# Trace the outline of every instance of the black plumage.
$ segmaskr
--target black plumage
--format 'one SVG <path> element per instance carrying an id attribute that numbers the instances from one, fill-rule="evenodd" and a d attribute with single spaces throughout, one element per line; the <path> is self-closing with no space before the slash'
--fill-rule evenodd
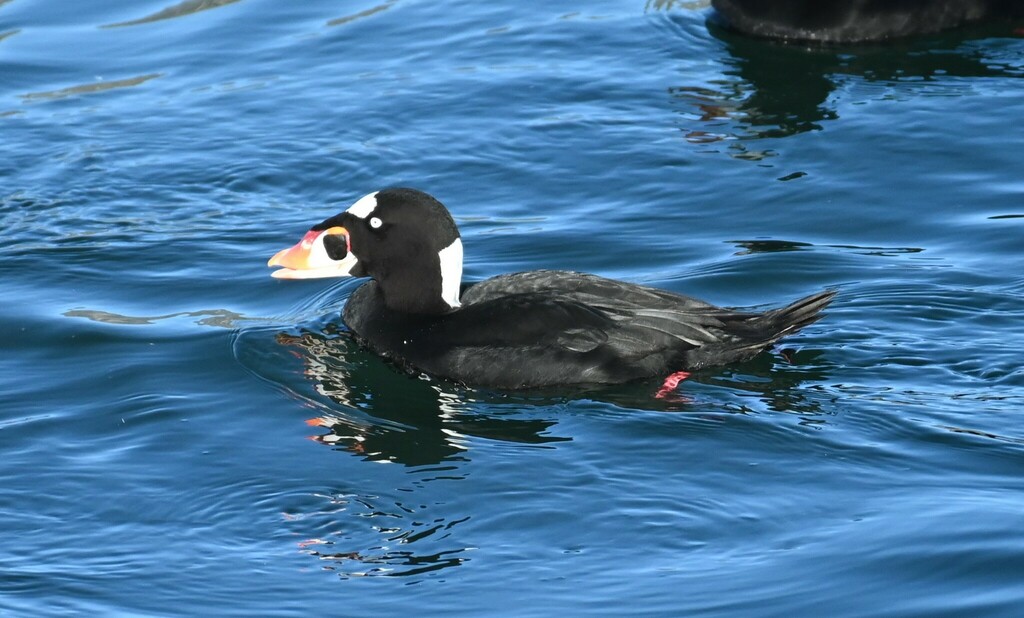
<path id="1" fill-rule="evenodd" d="M 874 41 L 931 33 L 972 23 L 1024 17 L 1024 3 L 1019 0 L 711 0 L 719 19 L 733 29 L 752 35 L 777 39 L 842 43 Z"/>

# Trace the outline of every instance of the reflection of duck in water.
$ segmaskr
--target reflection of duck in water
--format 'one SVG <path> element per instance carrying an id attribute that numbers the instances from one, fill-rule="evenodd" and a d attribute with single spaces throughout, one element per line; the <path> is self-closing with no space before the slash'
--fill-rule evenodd
<path id="1" fill-rule="evenodd" d="M 368 348 L 408 369 L 471 385 L 511 389 L 578 384 L 612 384 L 745 360 L 818 319 L 834 293 L 826 291 L 801 299 L 786 307 L 761 313 L 741 312 L 661 290 L 573 272 L 537 271 L 499 276 L 480 283 L 461 287 L 462 247 L 459 232 L 447 209 L 430 195 L 411 189 L 388 189 L 365 196 L 344 212 L 315 225 L 298 244 L 273 256 L 269 265 L 285 267 L 273 274 L 284 279 L 367 275 L 374 280 L 357 288 L 345 307 L 344 321 Z"/>
<path id="2" fill-rule="evenodd" d="M 984 21 L 1024 17 L 1024 3 L 1019 0 L 711 0 L 718 15 L 730 27 L 746 34 L 776 39 L 829 42 L 867 42 L 930 33 Z"/>
<path id="3" fill-rule="evenodd" d="M 991 35 L 996 28 L 981 27 L 962 30 L 939 37 L 905 39 L 882 46 L 838 47 L 771 44 L 711 23 L 708 31 L 722 46 L 723 73 L 709 80 L 694 81 L 687 71 L 686 80 L 668 90 L 682 117 L 681 128 L 688 142 L 705 145 L 719 142 L 728 147 L 722 151 L 738 159 L 759 160 L 784 153 L 785 144 L 759 142 L 827 129 L 832 121 L 838 120 L 840 103 L 850 115 L 866 100 L 890 100 L 946 88 L 959 94 L 973 94 L 969 82 L 974 78 L 1021 79 L 1020 57 L 1015 48 L 996 41 L 991 44 L 964 44 Z M 850 88 L 851 78 L 854 84 L 869 83 L 870 89 Z"/>
<path id="4" fill-rule="evenodd" d="M 483 409 L 442 383 L 397 374 L 375 358 L 360 352 L 349 336 L 339 334 L 307 332 L 297 336 L 281 333 L 276 336 L 277 342 L 297 352 L 304 365 L 304 372 L 315 384 L 316 391 L 342 407 L 306 421 L 326 432 L 313 437 L 316 441 L 346 450 L 371 461 L 385 461 L 412 466 L 432 464 L 461 457 L 472 437 L 521 444 L 542 444 L 569 440 L 548 433 L 556 421 L 533 418 L 520 418 L 506 406 L 499 406 L 496 414 Z"/>

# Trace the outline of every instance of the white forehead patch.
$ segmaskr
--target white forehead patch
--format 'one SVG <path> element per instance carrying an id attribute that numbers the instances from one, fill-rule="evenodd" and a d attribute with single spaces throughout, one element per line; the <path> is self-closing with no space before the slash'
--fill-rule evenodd
<path id="1" fill-rule="evenodd" d="M 346 212 L 347 212 L 357 217 L 365 219 L 366 217 L 376 209 L 377 205 L 376 197 L 378 192 L 373 192 L 361 198 L 349 207 Z"/>

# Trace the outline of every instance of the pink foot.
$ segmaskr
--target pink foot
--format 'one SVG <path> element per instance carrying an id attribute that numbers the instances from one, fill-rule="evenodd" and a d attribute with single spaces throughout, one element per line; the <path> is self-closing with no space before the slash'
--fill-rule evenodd
<path id="1" fill-rule="evenodd" d="M 665 398 L 674 391 L 681 382 L 688 378 L 691 374 L 685 371 L 680 371 L 669 375 L 665 380 L 662 386 L 655 395 L 655 397 L 661 399 Z"/>

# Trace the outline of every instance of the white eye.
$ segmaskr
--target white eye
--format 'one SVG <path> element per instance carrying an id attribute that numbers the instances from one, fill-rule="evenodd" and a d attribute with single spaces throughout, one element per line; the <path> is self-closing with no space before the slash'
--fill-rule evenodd
<path id="1" fill-rule="evenodd" d="M 381 219 L 377 217 L 372 217 L 369 221 L 370 226 L 375 229 L 380 228 L 383 224 Z"/>

